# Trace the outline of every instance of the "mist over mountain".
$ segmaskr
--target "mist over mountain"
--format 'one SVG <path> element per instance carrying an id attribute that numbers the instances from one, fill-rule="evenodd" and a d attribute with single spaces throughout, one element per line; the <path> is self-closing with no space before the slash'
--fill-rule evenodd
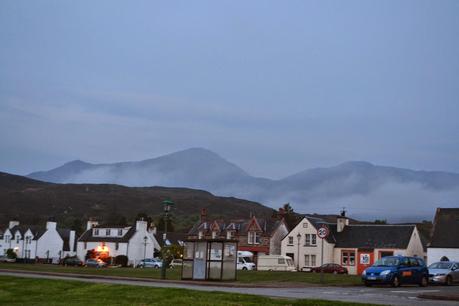
<path id="1" fill-rule="evenodd" d="M 109 183 L 135 187 L 152 186 L 181 187 L 203 189 L 221 196 L 233 196 L 263 203 L 273 207 L 278 207 L 283 203 L 290 202 L 299 213 L 336 213 L 344 205 L 353 216 L 361 218 L 387 218 L 392 221 L 418 220 L 432 217 L 436 207 L 453 207 L 459 205 L 459 174 L 435 171 L 417 171 L 406 169 L 373 165 L 367 162 L 359 161 L 346 162 L 333 167 L 308 169 L 279 180 L 253 177 L 237 166 L 229 162 L 213 152 L 203 148 L 193 148 L 155 158 L 136 162 L 124 162 L 108 164 L 92 164 L 77 160 L 51 170 L 31 173 L 28 177 L 39 180 L 56 183 Z"/>

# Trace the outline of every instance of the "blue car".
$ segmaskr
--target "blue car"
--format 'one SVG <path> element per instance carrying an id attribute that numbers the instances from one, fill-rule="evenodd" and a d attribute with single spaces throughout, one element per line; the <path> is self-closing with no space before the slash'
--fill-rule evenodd
<path id="1" fill-rule="evenodd" d="M 362 274 L 362 280 L 366 286 L 371 286 L 375 284 L 389 284 L 394 287 L 398 287 L 402 284 L 417 284 L 423 287 L 428 286 L 429 273 L 424 261 L 420 258 L 415 257 L 397 256 L 388 256 L 378 260 L 370 267 L 364 270 Z"/>

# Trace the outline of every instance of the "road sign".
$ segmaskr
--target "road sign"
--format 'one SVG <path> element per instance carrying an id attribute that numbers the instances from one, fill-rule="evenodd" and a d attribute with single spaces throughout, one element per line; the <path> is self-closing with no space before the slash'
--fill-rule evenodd
<path id="1" fill-rule="evenodd" d="M 317 230 L 317 236 L 322 239 L 325 239 L 329 234 L 329 230 L 327 226 L 323 225 Z"/>

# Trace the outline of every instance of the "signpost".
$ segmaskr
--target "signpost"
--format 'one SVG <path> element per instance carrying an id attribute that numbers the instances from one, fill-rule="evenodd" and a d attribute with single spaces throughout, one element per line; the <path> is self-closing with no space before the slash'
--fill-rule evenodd
<path id="1" fill-rule="evenodd" d="M 327 238 L 330 232 L 329 233 L 329 228 L 324 224 L 322 224 L 317 230 L 317 236 L 322 240 L 321 243 L 321 268 L 320 281 L 322 284 L 323 280 L 323 253 L 324 239 Z"/>

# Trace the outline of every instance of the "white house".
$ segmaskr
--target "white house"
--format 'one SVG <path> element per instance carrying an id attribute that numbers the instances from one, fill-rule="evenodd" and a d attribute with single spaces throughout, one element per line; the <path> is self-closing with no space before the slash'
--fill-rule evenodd
<path id="1" fill-rule="evenodd" d="M 58 260 L 68 255 L 69 256 L 75 255 L 75 231 L 66 229 L 57 229 L 57 223 L 53 221 L 48 221 L 45 228 L 21 226 L 19 221 L 10 221 L 8 227 L 3 231 L 3 235 L 0 239 L 0 251 L 3 255 L 9 249 L 13 249 L 19 259 L 37 259 Z"/>
<path id="2" fill-rule="evenodd" d="M 459 261 L 459 208 L 438 208 L 435 215 L 430 243 L 428 244 L 427 253 L 428 264 L 442 260 Z"/>
<path id="3" fill-rule="evenodd" d="M 147 228 L 147 222 L 139 220 L 134 226 L 121 227 L 117 226 L 113 226 L 99 225 L 97 221 L 88 221 L 86 230 L 79 238 L 77 244 L 77 255 L 81 260 L 85 260 L 88 251 L 93 251 L 105 257 L 114 257 L 123 255 L 128 257 L 128 264 L 136 265 L 141 260 L 145 258 L 152 258 L 155 251 L 161 249 L 154 235 L 154 231 Z"/>
<path id="4" fill-rule="evenodd" d="M 282 241 L 282 254 L 293 258 L 296 266 L 300 269 L 320 266 L 322 264 L 332 263 L 339 264 L 347 268 L 350 274 L 359 274 L 376 260 L 384 256 L 395 255 L 401 255 L 425 257 L 423 246 L 416 225 L 401 225 L 349 224 L 349 219 L 343 214 L 336 217 L 336 223 L 327 222 L 323 219 L 310 216 L 305 216 L 290 232 Z M 320 239 L 317 235 L 317 229 L 323 225 L 328 227 L 330 234 L 326 239 Z M 323 243 L 323 258 L 320 256 Z"/>

